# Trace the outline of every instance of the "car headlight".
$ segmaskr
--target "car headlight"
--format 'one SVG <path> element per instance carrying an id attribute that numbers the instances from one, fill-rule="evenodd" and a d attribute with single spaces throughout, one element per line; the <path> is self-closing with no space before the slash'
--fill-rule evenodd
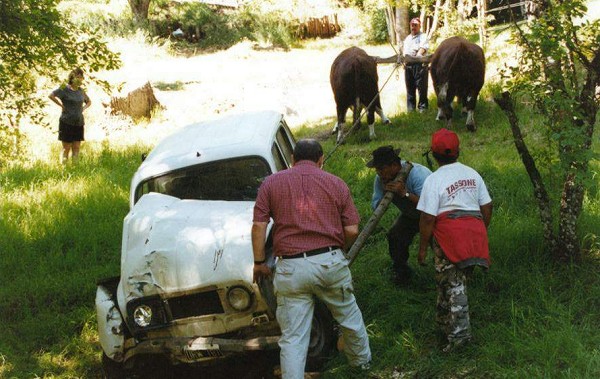
<path id="1" fill-rule="evenodd" d="M 141 327 L 146 327 L 150 325 L 152 321 L 152 308 L 146 305 L 140 305 L 135 308 L 133 314 L 133 318 L 136 324 Z"/>
<path id="2" fill-rule="evenodd" d="M 229 305 L 233 308 L 238 311 L 244 311 L 251 307 L 252 300 L 252 296 L 246 288 L 242 287 L 232 287 L 227 294 L 227 298 Z"/>

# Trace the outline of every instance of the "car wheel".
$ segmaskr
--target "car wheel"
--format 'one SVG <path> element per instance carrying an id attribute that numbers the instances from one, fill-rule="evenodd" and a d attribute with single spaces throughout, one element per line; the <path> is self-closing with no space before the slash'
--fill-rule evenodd
<path id="1" fill-rule="evenodd" d="M 102 355 L 103 379 L 122 379 L 126 378 L 125 371 L 122 363 L 114 361 L 110 358 L 104 353 Z"/>
<path id="2" fill-rule="evenodd" d="M 334 327 L 334 321 L 332 315 L 324 304 L 316 299 L 309 345 L 305 370 L 310 372 L 315 371 L 319 371 L 322 367 L 333 355 L 335 351 L 335 345 L 337 341 L 337 334 Z"/>

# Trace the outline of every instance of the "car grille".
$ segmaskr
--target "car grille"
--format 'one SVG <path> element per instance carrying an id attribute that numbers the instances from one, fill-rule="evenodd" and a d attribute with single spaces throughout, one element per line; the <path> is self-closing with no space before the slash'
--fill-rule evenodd
<path id="1" fill-rule="evenodd" d="M 217 350 L 202 350 L 194 351 L 184 350 L 183 352 L 184 354 L 188 360 L 193 361 L 198 360 L 204 358 L 209 358 L 222 357 L 224 354 L 220 351 L 222 350 L 215 349 Z"/>
<path id="2" fill-rule="evenodd" d="M 170 298 L 167 301 L 173 320 L 192 317 L 214 314 L 220 314 L 224 312 L 218 293 L 215 291 L 208 291 L 185 296 Z"/>

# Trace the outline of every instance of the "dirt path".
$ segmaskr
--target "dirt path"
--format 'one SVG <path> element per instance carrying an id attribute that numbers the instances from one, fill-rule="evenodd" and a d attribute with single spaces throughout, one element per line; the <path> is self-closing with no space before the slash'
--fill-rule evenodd
<path id="1" fill-rule="evenodd" d="M 255 50 L 250 42 L 241 43 L 225 51 L 189 57 L 129 57 L 124 59 L 124 67 L 118 71 L 106 74 L 104 78 L 121 85 L 123 94 L 150 81 L 155 88 L 156 97 L 165 108 L 159 117 L 148 126 L 153 132 L 147 134 L 154 135 L 195 122 L 218 117 L 227 113 L 266 109 L 272 109 L 283 113 L 292 128 L 308 123 L 323 121 L 334 123 L 335 115 L 335 105 L 329 81 L 330 65 L 340 51 L 356 43 L 345 39 L 324 48 L 293 49 L 289 51 L 275 50 Z M 381 94 L 383 110 L 390 116 L 400 113 L 399 99 L 403 89 L 403 78 L 394 73 Z M 101 114 L 95 124 L 104 125 L 105 130 L 89 128 L 88 139 L 104 139 L 107 133 L 116 133 L 104 123 Z M 394 54 L 391 46 L 362 46 L 370 55 L 387 56 Z M 379 65 L 380 87 L 389 78 L 394 65 Z M 166 84 L 184 84 L 180 90 L 158 90 Z"/>

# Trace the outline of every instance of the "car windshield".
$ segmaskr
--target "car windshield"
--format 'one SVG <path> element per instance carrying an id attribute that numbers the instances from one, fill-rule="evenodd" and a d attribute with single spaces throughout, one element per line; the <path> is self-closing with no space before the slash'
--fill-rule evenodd
<path id="1" fill-rule="evenodd" d="M 135 202 L 144 194 L 151 192 L 156 192 L 176 197 L 182 199 L 240 201 L 252 201 L 256 199 L 258 189 L 264 178 L 271 174 L 268 163 L 262 158 L 254 156 L 212 162 L 177 170 L 142 182 L 136 191 Z"/>

